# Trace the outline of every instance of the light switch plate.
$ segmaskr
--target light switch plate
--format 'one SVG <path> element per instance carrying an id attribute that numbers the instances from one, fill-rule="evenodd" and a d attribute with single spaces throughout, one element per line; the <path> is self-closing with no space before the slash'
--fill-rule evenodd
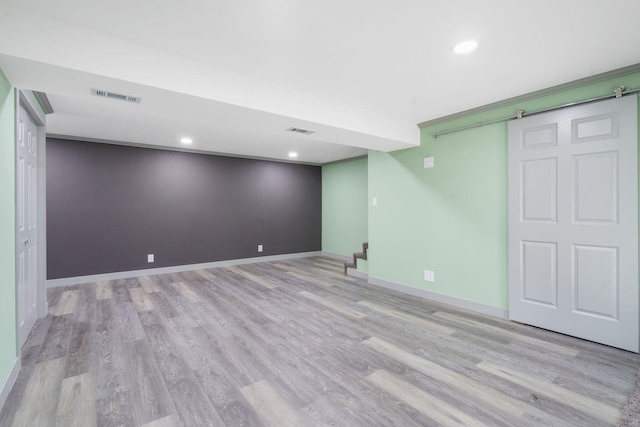
<path id="1" fill-rule="evenodd" d="M 434 157 L 425 157 L 424 160 L 424 168 L 433 168 L 435 165 L 435 161 Z"/>
<path id="2" fill-rule="evenodd" d="M 377 197 L 373 197 L 372 200 L 372 206 L 377 206 Z"/>

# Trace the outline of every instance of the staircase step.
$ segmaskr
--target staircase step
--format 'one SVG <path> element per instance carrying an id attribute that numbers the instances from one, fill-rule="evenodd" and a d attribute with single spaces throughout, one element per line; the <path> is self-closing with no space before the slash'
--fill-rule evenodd
<path id="1" fill-rule="evenodd" d="M 348 268 L 357 268 L 357 259 L 360 259 L 367 260 L 367 252 L 369 245 L 367 241 L 362 244 L 363 252 L 353 253 L 353 262 L 345 262 L 344 265 L 344 274 L 347 275 L 347 272 Z"/>
<path id="2" fill-rule="evenodd" d="M 344 265 L 344 273 L 345 275 L 349 274 L 347 272 L 348 268 L 355 268 L 357 267 L 355 263 L 351 262 L 345 262 Z"/>

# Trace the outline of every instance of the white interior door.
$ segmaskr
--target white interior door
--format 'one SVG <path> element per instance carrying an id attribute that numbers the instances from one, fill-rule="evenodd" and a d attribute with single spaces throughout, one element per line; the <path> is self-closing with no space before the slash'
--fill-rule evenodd
<path id="1" fill-rule="evenodd" d="M 509 313 L 510 319 L 632 351 L 639 352 L 638 279 L 638 250 L 637 95 L 559 110 L 509 122 Z"/>
<path id="2" fill-rule="evenodd" d="M 38 316 L 37 304 L 38 300 L 38 169 L 37 161 L 38 157 L 38 128 L 21 103 L 18 108 L 17 139 L 17 250 L 18 263 L 17 272 L 18 337 L 20 347 L 23 345 Z"/>

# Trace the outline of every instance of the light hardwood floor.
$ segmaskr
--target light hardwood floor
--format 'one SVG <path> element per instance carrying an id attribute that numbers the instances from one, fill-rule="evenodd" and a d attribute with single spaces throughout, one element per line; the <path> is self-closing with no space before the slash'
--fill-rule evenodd
<path id="1" fill-rule="evenodd" d="M 49 315 L 37 324 L 23 349 L 23 369 L 0 415 L 0 426 L 386 426 L 600 426 L 615 424 L 635 383 L 640 361 L 639 355 L 554 333 L 466 311 L 368 285 L 362 280 L 341 275 L 341 263 L 327 258 L 309 258 L 94 283 L 48 290 Z"/>

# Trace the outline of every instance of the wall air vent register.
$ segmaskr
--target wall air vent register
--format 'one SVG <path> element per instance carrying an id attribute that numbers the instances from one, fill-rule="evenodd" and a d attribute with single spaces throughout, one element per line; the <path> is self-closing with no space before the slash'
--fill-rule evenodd
<path id="1" fill-rule="evenodd" d="M 303 134 L 308 135 L 315 133 L 314 131 L 302 129 L 300 128 L 292 127 L 287 129 L 286 130 L 286 131 Z"/>
<path id="2" fill-rule="evenodd" d="M 140 103 L 142 98 L 133 96 L 121 94 L 116 93 L 103 90 L 95 89 L 92 88 L 91 91 L 92 95 L 108 98 L 124 101 L 132 103 Z"/>

